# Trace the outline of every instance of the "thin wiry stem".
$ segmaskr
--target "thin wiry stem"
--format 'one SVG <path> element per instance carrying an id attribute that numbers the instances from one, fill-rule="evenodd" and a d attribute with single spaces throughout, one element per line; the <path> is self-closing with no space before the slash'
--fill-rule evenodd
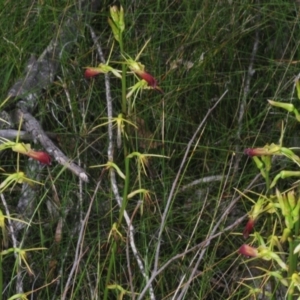
<path id="1" fill-rule="evenodd" d="M 248 216 L 247 214 L 243 216 L 238 219 L 233 223 L 215 234 L 212 234 L 220 225 L 231 211 L 237 202 L 241 199 L 242 195 L 239 195 L 231 201 L 230 204 L 223 213 L 223 217 L 218 221 L 211 232 L 211 235 L 207 237 L 204 241 L 181 253 L 174 256 L 165 263 L 157 270 L 152 272 L 152 274 L 148 282 L 143 289 L 139 295 L 138 300 L 142 300 L 150 285 L 155 279 L 158 275 L 162 273 L 171 263 L 177 260 L 194 251 L 204 248 L 214 239 L 220 236 L 226 232 L 230 231 L 243 222 Z M 245 190 L 250 190 L 261 176 L 259 173 L 251 182 L 246 188 Z"/>
<path id="2" fill-rule="evenodd" d="M 162 239 L 162 235 L 165 225 L 167 217 L 169 213 L 169 209 L 176 189 L 183 169 L 187 160 L 190 149 L 199 132 L 206 122 L 207 119 L 211 113 L 217 106 L 224 97 L 228 91 L 227 89 L 214 105 L 211 109 L 209 109 L 206 115 L 196 130 L 194 134 L 190 140 L 186 148 L 186 150 L 178 171 L 174 181 L 172 185 L 171 190 L 169 194 L 166 206 L 162 217 L 161 225 L 158 236 L 158 241 L 156 249 L 154 266 L 153 270 L 154 274 L 157 271 L 159 258 L 160 256 L 160 248 Z"/>
<path id="3" fill-rule="evenodd" d="M 175 300 L 179 300 L 183 299 L 190 285 L 193 280 L 196 273 L 199 269 L 199 266 L 210 243 L 209 241 L 202 249 L 203 250 L 199 249 L 192 260 L 189 265 L 191 267 L 193 264 L 194 259 L 198 258 L 192 271 L 187 281 L 183 286 L 182 290 L 180 294 Z M 221 215 L 217 223 L 207 235 L 207 238 L 211 237 L 210 236 L 215 234 L 221 224 L 227 217 L 231 209 L 229 211 L 228 207 Z M 223 190 L 220 195 L 223 195 L 225 187 L 227 186 L 227 183 L 229 178 L 230 172 L 227 173 L 226 179 L 223 185 Z M 232 156 L 231 163 L 229 167 L 229 171 L 231 169 L 234 158 L 234 156 Z M 231 205 L 233 204 L 229 205 L 229 208 L 234 207 Z M 184 278 L 186 274 L 184 274 L 183 278 Z"/>
<path id="4" fill-rule="evenodd" d="M 154 273 L 152 273 L 151 277 L 150 277 L 148 282 L 144 287 L 142 291 L 139 295 L 138 300 L 144 299 L 143 298 L 150 285 L 155 279 L 158 275 L 162 273 L 170 264 L 179 259 L 180 259 L 190 253 L 197 250 L 205 247 L 214 239 L 218 237 L 226 232 L 231 230 L 233 229 L 244 221 L 248 216 L 247 214 L 238 219 L 233 223 L 221 231 L 213 235 L 212 235 L 202 242 L 187 250 L 174 256 L 170 259 L 164 264 Z"/>

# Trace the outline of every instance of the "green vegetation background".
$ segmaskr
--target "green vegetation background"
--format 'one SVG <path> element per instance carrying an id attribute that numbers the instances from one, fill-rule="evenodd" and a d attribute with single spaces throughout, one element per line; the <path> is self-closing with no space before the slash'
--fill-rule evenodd
<path id="1" fill-rule="evenodd" d="M 165 92 L 163 96 L 153 91 L 145 91 L 135 104 L 137 117 L 144 120 L 146 130 L 154 134 L 156 147 L 144 141 L 147 153 L 166 154 L 170 159 L 152 159 L 149 169 L 150 175 L 145 179 L 144 187 L 152 191 L 151 199 L 145 204 L 144 213 L 134 218 L 135 236 L 137 247 L 150 275 L 155 253 L 156 239 L 167 197 L 188 143 L 207 112 L 227 89 L 227 94 L 208 119 L 204 128 L 191 149 L 187 166 L 181 176 L 164 229 L 160 265 L 185 250 L 205 240 L 213 226 L 236 196 L 235 188 L 243 190 L 256 175 L 256 170 L 243 154 L 244 148 L 278 142 L 281 122 L 286 113 L 268 108 L 267 99 L 291 100 L 294 77 L 299 74 L 299 2 L 295 1 L 173 0 L 131 1 L 121 1 L 125 11 L 126 33 L 124 39 L 126 53 L 133 57 L 138 53 L 147 40 L 151 40 L 140 59 L 148 71 L 156 77 Z M 37 288 L 60 276 L 57 283 L 47 286 L 36 294 L 36 299 L 58 299 L 67 280 L 69 269 L 73 262 L 77 239 L 74 229 L 78 224 L 80 212 L 85 213 L 102 169 L 89 169 L 89 166 L 107 163 L 107 137 L 106 126 L 93 131 L 95 126 L 105 122 L 106 108 L 104 78 L 99 77 L 94 81 L 83 79 L 84 67 L 95 66 L 100 62 L 88 29 L 82 22 L 80 36 L 73 52 L 64 54 L 59 75 L 50 89 L 44 92 L 35 113 L 45 130 L 56 133 L 58 146 L 70 157 L 76 158 L 79 151 L 82 166 L 87 168 L 91 181 L 83 187 L 83 205 L 79 205 L 79 192 L 78 179 L 66 171 L 60 174 L 61 167 L 55 163 L 44 173 L 45 185 L 41 191 L 41 200 L 31 229 L 25 240 L 24 248 L 47 247 L 47 251 L 31 253 L 28 259 L 37 277 L 24 279 L 26 290 Z M 7 1 L 0 2 L 0 95 L 5 100 L 9 88 L 23 73 L 24 67 L 31 54 L 40 55 L 57 30 L 62 12 L 74 5 L 74 1 L 39 0 Z M 83 244 L 84 254 L 81 258 L 73 288 L 68 299 L 102 299 L 110 254 L 108 234 L 118 215 L 119 209 L 111 193 L 109 177 L 105 175 L 94 203 L 87 225 Z M 246 268 L 236 251 L 243 241 L 240 235 L 244 223 L 231 232 L 227 232 L 211 241 L 184 299 L 242 299 L 243 289 L 235 292 Z M 152 282 L 157 299 L 172 299 L 183 275 L 188 276 L 192 270 L 195 251 L 175 261 Z M 107 21 L 109 7 L 113 1 L 101 1 L 101 8 L 92 18 L 91 25 L 98 35 L 106 58 L 109 54 L 113 39 Z M 111 282 L 129 290 L 126 255 L 126 244 L 120 241 Z M 15 273 L 14 259 L 2 261 L 5 291 L 4 298 L 16 293 L 13 285 Z M 232 223 L 248 211 L 250 203 L 241 201 L 236 204 L 219 229 Z M 295 121 L 289 119 L 290 129 L 285 136 L 285 146 L 299 145 L 298 128 Z M 111 79 L 115 116 L 120 112 L 120 85 L 118 80 Z M 145 282 L 132 258 L 133 282 L 136 294 L 142 290 Z M 202 184 L 180 191 L 183 186 L 207 176 L 222 176 L 222 179 L 208 184 Z M 62 239 L 59 244 L 54 241 L 58 220 L 62 215 L 64 221 Z M 14 158 L 1 154 L 1 168 L 15 168 Z M 12 212 L 17 202 L 19 189 L 7 196 Z M 46 202 L 60 202 L 58 213 L 51 216 Z M 116 161 L 122 169 L 122 150 L 115 149 Z M 253 75 L 248 72 L 255 43 L 258 47 L 253 60 Z M 127 208 L 130 216 L 135 208 L 137 199 L 131 199 Z M 108 299 L 117 299 L 118 291 L 111 290 Z M 66 90 L 70 93 L 71 108 L 67 100 Z M 60 173 L 54 184 L 49 178 L 55 178 Z M 112 59 L 117 61 L 122 59 L 116 55 Z M 132 179 L 137 171 L 132 168 Z M 126 236 L 126 225 L 121 233 Z"/>

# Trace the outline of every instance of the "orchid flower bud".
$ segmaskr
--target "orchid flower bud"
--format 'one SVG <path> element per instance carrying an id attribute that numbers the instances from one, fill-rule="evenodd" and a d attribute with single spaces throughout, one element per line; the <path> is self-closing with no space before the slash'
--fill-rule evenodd
<path id="1" fill-rule="evenodd" d="M 299 123 L 300 121 L 300 115 L 298 111 L 294 106 L 293 104 L 289 103 L 275 102 L 277 101 L 268 100 L 268 101 L 271 105 L 275 107 L 279 107 L 284 109 L 288 111 L 288 112 L 292 112 L 294 113 L 296 118 Z"/>
<path id="2" fill-rule="evenodd" d="M 257 248 L 255 248 L 246 244 L 243 244 L 239 249 L 239 253 L 245 256 L 252 257 L 256 257 L 258 256 L 258 252 Z"/>
<path id="3" fill-rule="evenodd" d="M 121 71 L 113 68 L 106 64 L 102 64 L 102 63 L 97 66 L 99 67 L 87 67 L 84 76 L 86 77 L 84 78 L 89 78 L 94 77 L 100 74 L 105 74 L 111 72 L 118 78 L 122 78 L 121 74 Z"/>
<path id="4" fill-rule="evenodd" d="M 120 42 L 120 38 L 121 34 L 125 29 L 124 14 L 124 10 L 122 6 L 120 6 L 120 11 L 116 5 L 110 7 L 110 15 L 112 17 L 108 19 L 108 22 L 111 28 L 115 39 L 119 42 Z"/>

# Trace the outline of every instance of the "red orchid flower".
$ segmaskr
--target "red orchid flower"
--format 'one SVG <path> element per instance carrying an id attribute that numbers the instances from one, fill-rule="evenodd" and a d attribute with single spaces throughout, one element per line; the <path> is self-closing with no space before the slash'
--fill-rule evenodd
<path id="1" fill-rule="evenodd" d="M 97 76 L 98 75 L 101 73 L 98 69 L 99 68 L 97 68 L 90 67 L 86 69 L 84 75 L 86 79 Z"/>
<path id="2" fill-rule="evenodd" d="M 163 94 L 164 93 L 162 89 L 157 85 L 157 80 L 150 74 L 144 71 L 140 70 L 136 70 L 132 72 L 136 73 L 141 79 L 143 79 L 148 83 L 148 87 L 149 86 Z"/>
<path id="3" fill-rule="evenodd" d="M 243 232 L 243 236 L 245 239 L 249 237 L 250 233 L 253 231 L 255 223 L 257 220 L 259 216 L 265 209 L 265 198 L 263 197 L 259 197 L 259 198 L 252 207 L 251 211 L 249 214 L 249 219 Z"/>
<path id="4" fill-rule="evenodd" d="M 86 79 L 97 76 L 97 75 L 101 74 L 105 74 L 111 72 L 117 77 L 120 78 L 122 78 L 121 74 L 121 71 L 113 68 L 106 64 L 102 64 L 102 63 L 97 66 L 99 67 L 87 67 L 85 71 L 84 75 Z"/>
<path id="5" fill-rule="evenodd" d="M 24 154 L 38 161 L 43 164 L 47 165 L 51 165 L 51 158 L 48 154 L 48 153 L 42 151 L 38 151 L 30 150 L 29 152 L 25 153 Z"/>
<path id="6" fill-rule="evenodd" d="M 43 151 L 36 151 L 31 149 L 31 145 L 18 142 L 19 143 L 15 143 L 11 148 L 13 151 L 27 156 L 36 160 L 43 164 L 50 165 L 51 163 L 51 158 L 48 153 L 47 153 Z"/>
<path id="7" fill-rule="evenodd" d="M 279 155 L 284 154 L 281 152 L 284 152 L 286 148 L 280 146 L 273 143 L 270 145 L 268 145 L 268 144 L 261 148 L 248 148 L 244 150 L 244 153 L 249 156 L 251 157 L 256 156 L 266 156 Z"/>
<path id="8" fill-rule="evenodd" d="M 130 70 L 134 73 L 138 75 L 139 77 L 147 82 L 148 86 L 160 92 L 160 93 L 164 93 L 162 89 L 157 85 L 157 80 L 150 74 L 145 71 L 145 66 L 139 62 L 136 61 L 132 59 L 126 59 L 128 65 Z"/>
<path id="9" fill-rule="evenodd" d="M 253 247 L 246 244 L 243 244 L 239 249 L 239 254 L 241 254 L 245 256 L 252 257 L 257 257 L 258 255 L 258 249 Z"/>

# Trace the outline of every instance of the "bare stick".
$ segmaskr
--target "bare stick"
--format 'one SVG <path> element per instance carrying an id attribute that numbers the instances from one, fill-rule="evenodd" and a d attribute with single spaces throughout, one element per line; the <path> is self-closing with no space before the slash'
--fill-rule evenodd
<path id="1" fill-rule="evenodd" d="M 25 131 L 21 131 L 12 129 L 3 129 L 1 130 L 0 131 L 0 137 L 10 140 L 15 140 L 18 138 L 24 141 L 33 141 L 33 139 L 32 135 Z M 58 135 L 52 132 L 46 132 L 46 135 L 51 138 L 55 139 L 57 136 Z M 1 140 L 0 142 L 1 144 Z"/>
<path id="2" fill-rule="evenodd" d="M 61 23 L 58 29 L 58 33 L 50 42 L 38 59 L 32 56 L 29 60 L 25 68 L 25 77 L 18 80 L 10 89 L 8 93 L 9 97 L 18 100 L 16 104 L 17 112 L 14 116 L 15 123 L 19 123 L 22 117 L 25 130 L 32 135 L 35 141 L 39 141 L 48 153 L 53 155 L 56 161 L 71 171 L 78 176 L 84 181 L 88 181 L 88 177 L 85 171 L 79 167 L 67 157 L 62 152 L 47 136 L 39 123 L 31 114 L 36 105 L 37 101 L 41 95 L 43 90 L 47 89 L 51 85 L 58 70 L 61 57 L 63 53 L 71 50 L 79 35 L 78 22 L 82 16 L 78 11 L 71 10 L 61 16 Z M 91 6 L 95 10 L 97 5 L 92 1 L 82 1 L 77 4 L 85 11 Z"/>
<path id="3" fill-rule="evenodd" d="M 223 181 L 221 180 L 225 177 L 222 175 L 212 175 L 214 176 L 209 176 L 205 177 L 195 180 L 190 183 L 183 186 L 180 190 L 181 192 L 187 189 L 195 186 L 196 185 L 204 183 L 208 183 L 218 181 Z"/>
<path id="4" fill-rule="evenodd" d="M 142 204 L 142 201 L 138 201 L 138 202 L 132 214 L 130 221 L 130 226 L 128 226 L 126 244 L 126 251 L 127 265 L 129 281 L 131 292 L 131 294 L 132 300 L 135 300 L 135 295 L 133 283 L 133 277 L 131 267 L 130 261 L 131 262 L 129 249 L 130 231 L 130 227 L 133 222 L 133 220 L 138 210 Z"/>

